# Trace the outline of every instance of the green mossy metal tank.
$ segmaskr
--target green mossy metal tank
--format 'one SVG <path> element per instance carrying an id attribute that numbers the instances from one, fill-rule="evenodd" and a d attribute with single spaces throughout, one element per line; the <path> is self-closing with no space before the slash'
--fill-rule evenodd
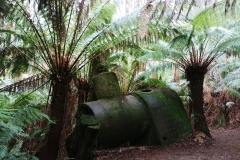
<path id="1" fill-rule="evenodd" d="M 134 92 L 122 98 L 117 98 L 103 99 L 96 101 L 85 103 L 81 105 L 78 112 L 79 116 L 86 114 L 95 116 L 101 126 L 97 138 L 97 144 L 98 148 L 111 148 L 127 142 L 131 144 L 154 145 L 160 144 L 162 145 L 174 142 L 186 136 L 192 132 L 191 125 L 180 98 L 175 91 L 163 88 L 165 89 L 150 90 L 146 90 Z"/>
<path id="2" fill-rule="evenodd" d="M 166 88 L 151 90 L 143 90 L 134 92 L 122 97 L 122 96 L 116 75 L 112 72 L 103 72 L 93 77 L 91 84 L 92 95 L 92 99 L 97 99 L 97 101 L 88 102 L 80 105 L 76 116 L 77 122 L 74 130 L 67 140 L 66 145 L 69 157 L 77 159 L 91 159 L 93 148 L 95 144 L 98 148 L 110 148 L 118 146 L 124 143 L 147 145 L 163 145 L 175 142 L 180 139 L 186 136 L 192 132 L 191 125 L 180 98 L 175 91 Z"/>
<path id="3" fill-rule="evenodd" d="M 103 99 L 96 101 L 86 103 L 81 105 L 80 110 L 81 114 L 85 114 L 94 115 L 97 119 L 100 124 L 99 132 L 97 138 L 97 146 L 100 148 L 109 148 L 117 146 L 125 142 L 135 143 L 139 142 L 148 131 L 149 125 L 149 117 L 147 109 L 143 103 L 139 99 L 132 95 L 129 95 L 123 98 Z"/>
<path id="4" fill-rule="evenodd" d="M 150 127 L 148 132 L 142 142 L 143 144 L 148 145 L 160 144 L 163 145 L 175 142 L 180 139 L 189 135 L 192 131 L 191 125 L 181 100 L 175 91 L 167 88 L 161 88 L 163 89 L 151 90 L 144 90 L 136 92 L 129 94 L 136 97 L 146 105 L 149 114 L 150 120 Z"/>

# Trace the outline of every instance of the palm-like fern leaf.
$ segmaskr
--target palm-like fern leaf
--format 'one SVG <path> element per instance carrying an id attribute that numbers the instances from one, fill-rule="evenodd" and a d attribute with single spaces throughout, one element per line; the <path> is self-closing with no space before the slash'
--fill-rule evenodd
<path id="1" fill-rule="evenodd" d="M 49 77 L 45 74 L 37 74 L 35 75 L 30 77 L 19 81 L 12 84 L 6 86 L 0 89 L 0 92 L 10 92 L 8 93 L 15 92 L 23 92 L 27 90 L 33 90 L 38 89 L 41 85 L 41 87 L 45 87 L 43 86 L 49 81 Z"/>
<path id="2" fill-rule="evenodd" d="M 236 17 L 239 17 L 240 12 L 238 7 L 235 7 L 239 5 L 239 1 L 232 1 L 232 10 L 231 9 L 228 13 L 228 9 L 231 5 L 227 5 L 230 4 L 229 0 L 225 0 L 227 1 L 220 1 L 215 3 L 211 5 L 207 8 L 200 12 L 197 16 L 192 19 L 191 24 L 197 29 L 204 29 L 209 28 L 215 26 L 222 26 L 227 28 L 231 25 L 236 22 Z"/>
<path id="3" fill-rule="evenodd" d="M 17 101 L 19 97 L 15 97 L 13 100 L 11 95 L 8 101 L 2 102 L 2 106 L 0 110 L 0 127 L 1 125 L 0 134 L 0 158 L 3 159 L 14 159 L 29 158 L 36 159 L 36 157 L 32 156 L 31 156 L 30 152 L 22 152 L 21 147 L 22 149 L 23 143 L 23 138 L 30 138 L 30 137 L 25 131 L 28 125 L 33 124 L 38 120 L 42 119 L 43 117 L 45 118 L 50 122 L 52 122 L 47 115 L 42 113 L 39 109 L 35 108 L 35 107 L 43 104 L 36 103 L 36 99 L 37 95 L 32 95 L 32 99 L 27 99 L 27 101 L 23 103 L 19 103 L 17 107 L 13 108 L 8 108 Z M 9 144 L 15 141 L 16 142 L 14 146 L 12 146 Z M 43 102 L 42 100 L 41 103 Z M 25 105 L 27 104 L 28 106 Z"/>

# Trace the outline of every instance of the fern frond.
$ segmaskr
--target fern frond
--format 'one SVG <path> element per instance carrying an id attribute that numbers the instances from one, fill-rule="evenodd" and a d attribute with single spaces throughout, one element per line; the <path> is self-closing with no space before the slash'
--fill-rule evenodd
<path id="1" fill-rule="evenodd" d="M 182 52 L 178 52 L 178 51 L 172 48 L 171 49 L 168 43 L 163 41 L 159 41 L 159 43 L 153 45 L 149 45 L 146 49 L 143 49 L 144 55 L 136 59 L 140 62 L 147 62 L 149 60 L 153 60 L 160 61 L 166 59 L 170 57 L 170 55 L 178 55 L 182 56 Z"/>
<path id="2" fill-rule="evenodd" d="M 232 52 L 238 54 L 240 50 L 240 46 L 238 42 L 239 42 L 240 38 L 240 36 L 234 36 L 236 37 L 232 37 L 228 39 L 220 44 L 214 49 L 213 48 L 212 52 Z"/>
<path id="3" fill-rule="evenodd" d="M 49 76 L 46 74 L 44 73 L 40 73 L 42 74 L 37 74 L 27 78 L 14 83 L 6 86 L 2 88 L 0 88 L 0 92 L 10 92 L 8 93 L 15 92 L 22 92 L 28 90 L 33 90 L 44 84 L 49 81 Z"/>
<path id="4" fill-rule="evenodd" d="M 39 110 L 35 108 L 31 107 L 25 107 L 20 109 L 12 116 L 15 118 L 10 118 L 9 121 L 10 123 L 14 124 L 23 128 L 25 128 L 30 124 L 32 124 L 43 117 L 47 119 L 51 122 L 52 122 L 49 117 L 45 114 L 44 114 Z"/>
<path id="5" fill-rule="evenodd" d="M 201 30 L 214 26 L 222 26 L 227 28 L 234 23 L 236 18 L 234 17 L 238 17 L 240 12 L 238 7 L 234 7 L 234 12 L 227 12 L 225 13 L 226 9 L 225 11 L 226 4 L 229 4 L 222 1 L 218 1 L 220 2 L 214 3 L 204 10 L 199 13 L 191 22 L 197 30 Z M 239 1 L 237 1 L 236 5 L 233 6 L 237 6 L 239 5 Z M 228 0 L 226 0 L 227 3 Z"/>
<path id="6" fill-rule="evenodd" d="M 22 152 L 21 148 L 22 148 L 23 143 L 22 139 L 24 138 L 28 139 L 31 137 L 25 131 L 25 130 L 29 125 L 33 124 L 37 121 L 43 119 L 41 118 L 45 118 L 49 121 L 47 122 L 53 123 L 47 115 L 43 113 L 38 109 L 39 105 L 43 105 L 43 99 L 41 99 L 41 103 L 36 99 L 40 98 L 40 96 L 34 95 L 32 94 L 21 103 L 18 103 L 18 106 L 15 106 L 15 108 L 8 108 L 17 101 L 23 97 L 19 96 L 16 96 L 12 95 L 8 100 L 9 102 L 2 103 L 2 106 L 0 110 L 0 159 L 23 159 L 27 157 L 31 158 L 32 159 L 37 159 L 28 152 Z M 12 142 L 16 142 L 13 146 L 9 144 L 13 139 L 14 141 Z"/>
<path id="7" fill-rule="evenodd" d="M 169 69 L 172 69 L 172 65 L 169 63 L 160 63 L 158 64 L 153 66 L 145 71 L 139 72 L 136 76 L 134 80 L 135 81 L 141 80 L 142 79 L 146 79 L 150 78 L 151 75 L 155 73 L 158 73 L 159 71 L 163 72 Z"/>
<path id="8" fill-rule="evenodd" d="M 3 119 L 1 120 L 6 121 L 10 119 L 17 110 L 18 109 L 0 109 L 0 119 Z"/>
<path id="9" fill-rule="evenodd" d="M 232 97 L 236 97 L 236 98 L 240 99 L 240 92 L 237 90 L 233 88 L 227 87 L 225 89 Z"/>

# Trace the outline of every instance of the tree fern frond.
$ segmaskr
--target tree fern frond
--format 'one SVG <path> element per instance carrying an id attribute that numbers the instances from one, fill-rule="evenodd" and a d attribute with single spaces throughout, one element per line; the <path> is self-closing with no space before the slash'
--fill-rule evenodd
<path id="1" fill-rule="evenodd" d="M 222 80 L 223 81 L 221 81 L 218 83 L 223 83 L 228 87 L 236 89 L 239 89 L 240 88 L 239 85 L 240 81 L 240 77 L 239 74 L 240 76 L 240 71 L 232 71 L 234 72 L 227 73 Z"/>
<path id="2" fill-rule="evenodd" d="M 4 94 L 0 94 L 0 108 L 2 109 L 6 107 L 7 106 L 9 106 L 10 100 L 9 96 L 8 96 Z"/>
<path id="3" fill-rule="evenodd" d="M 27 72 L 27 71 L 29 67 L 28 59 L 25 57 L 21 56 L 17 56 L 16 60 L 14 62 L 13 67 L 11 71 L 11 72 L 14 78 L 14 76 L 18 76 L 17 77 L 22 73 Z"/>
<path id="4" fill-rule="evenodd" d="M 45 114 L 44 114 L 38 109 L 31 107 L 25 107 L 20 109 L 12 116 L 15 118 L 10 118 L 9 121 L 11 124 L 14 124 L 22 128 L 26 128 L 29 124 L 32 124 L 43 117 L 50 121 L 51 122 L 52 122 L 49 117 Z"/>
<path id="5" fill-rule="evenodd" d="M 27 138 L 29 137 L 28 134 L 25 134 L 23 129 L 22 128 L 8 122 L 9 123 L 5 123 L 0 120 L 0 127 L 1 125 L 0 134 L 1 132 L 0 139 L 0 158 L 3 159 L 11 159 L 13 160 L 29 158 L 32 159 L 38 159 L 30 154 L 31 153 L 25 152 L 21 152 L 21 149 L 23 142 L 20 138 Z M 14 146 L 12 147 L 11 148 L 9 144 L 12 139 L 14 139 L 16 142 Z"/>
<path id="6" fill-rule="evenodd" d="M 35 100 L 40 97 L 36 95 L 32 95 L 29 99 L 25 99 L 24 103 L 19 103 L 19 105 L 13 109 L 9 107 L 22 96 L 10 96 L 9 100 L 10 102 L 4 104 L 4 105 L 8 105 L 3 107 L 5 109 L 0 109 L 0 115 L 5 115 L 5 117 L 0 116 L 0 158 L 3 159 L 23 159 L 28 157 L 31 159 L 37 159 L 28 152 L 22 152 L 21 148 L 22 148 L 23 143 L 22 139 L 25 138 L 30 138 L 30 137 L 25 131 L 28 125 L 33 124 L 38 120 L 42 119 L 43 117 L 47 119 L 49 123 L 53 123 L 47 115 L 43 113 L 38 109 L 38 105 L 43 105 L 43 99 L 41 99 L 41 103 L 37 103 L 40 102 Z M 10 142 L 17 142 L 15 143 L 11 143 L 11 145 L 10 146 Z M 14 140 L 16 141 L 11 141 Z"/>
<path id="7" fill-rule="evenodd" d="M 228 39 L 224 42 L 223 42 L 217 46 L 211 51 L 216 53 L 219 52 L 231 52 L 238 53 L 240 50 L 240 46 L 238 42 L 239 42 L 240 38 L 240 36 L 236 36 Z"/>
<path id="8" fill-rule="evenodd" d="M 223 26 L 228 28 L 228 26 L 233 24 L 235 21 L 235 17 L 238 17 L 240 12 L 238 7 L 232 7 L 234 8 L 234 15 L 233 12 L 224 12 L 226 11 L 225 8 L 230 8 L 225 5 L 229 3 L 224 3 L 230 0 L 225 0 L 225 2 L 223 1 L 219 1 L 215 3 L 214 3 L 197 15 L 191 22 L 197 30 L 205 29 L 214 26 Z M 232 3 L 235 5 L 233 6 L 237 6 L 239 5 L 239 1 L 235 2 L 237 3 Z"/>
<path id="9" fill-rule="evenodd" d="M 96 41 L 89 47 L 94 46 L 95 50 L 91 51 L 93 53 L 100 52 L 100 53 L 108 48 L 111 48 L 121 43 L 125 42 L 125 46 L 124 43 L 121 47 L 123 48 L 126 47 L 126 43 L 129 44 L 129 47 L 133 47 L 132 44 L 136 43 L 137 44 L 139 40 L 138 36 L 137 38 L 136 36 L 138 32 L 139 16 L 139 11 L 136 11 L 127 16 L 112 22 L 107 30 L 106 29 L 103 35 L 102 33 L 102 38 L 98 38 L 98 41 Z M 130 45 L 128 42 L 134 42 Z"/>
<path id="10" fill-rule="evenodd" d="M 20 135 L 25 137 L 26 136 L 28 135 L 23 133 L 25 132 L 24 131 L 23 128 L 20 127 L 16 125 L 10 123 L 6 123 L 1 120 L 0 123 L 1 127 L 1 131 L 5 134 L 2 134 L 0 138 L 0 142 L 1 144 L 5 144 L 5 145 L 13 138 L 14 134 Z"/>
<path id="11" fill-rule="evenodd" d="M 187 46 L 190 46 L 190 41 L 191 41 L 189 36 L 187 35 L 181 35 L 174 37 L 172 41 L 170 43 L 170 47 L 172 47 L 176 49 L 182 51 L 180 50 L 184 50 Z"/>
<path id="12" fill-rule="evenodd" d="M 20 92 L 28 90 L 33 90 L 37 88 L 38 88 L 44 84 L 49 81 L 49 79 L 48 75 L 43 73 L 44 74 L 40 74 L 34 75 L 25 79 L 19 81 L 12 84 L 6 86 L 2 88 L 0 88 L 0 92 Z"/>
<path id="13" fill-rule="evenodd" d="M 135 13 L 130 16 L 120 19 L 111 23 L 108 28 L 106 28 L 102 34 L 95 42 L 91 44 L 90 49 L 92 54 L 97 52 L 100 53 L 107 49 L 107 48 L 111 48 L 124 40 L 125 40 L 137 34 L 137 30 L 136 23 L 137 25 L 136 17 L 138 14 L 139 13 Z M 106 39 L 105 37 L 109 37 L 114 37 L 114 40 L 111 38 Z M 103 39 L 99 39 L 102 37 L 101 36 L 102 36 Z"/>
<path id="14" fill-rule="evenodd" d="M 237 90 L 233 88 L 227 87 L 224 89 L 233 97 L 240 98 L 240 92 Z"/>
<path id="15" fill-rule="evenodd" d="M 33 37 L 32 35 L 30 39 L 30 35 L 26 35 L 22 33 L 17 33 L 21 31 L 15 31 L 17 32 L 13 31 L 4 29 L 0 30 L 0 31 L 5 37 L 5 41 L 7 41 L 6 35 L 7 36 L 14 37 L 14 40 L 10 42 L 8 42 L 6 47 L 0 51 L 1 52 L 3 57 L 7 55 L 10 56 L 12 60 L 8 62 L 10 63 L 5 65 L 7 66 L 0 69 L 4 70 L 12 64 L 9 62 L 13 62 L 12 63 L 16 61 L 16 65 L 18 64 L 20 66 L 16 66 L 11 70 L 15 71 L 20 72 L 22 67 L 25 71 L 28 67 L 29 61 L 35 62 L 34 57 L 36 52 L 36 46 L 33 45 L 33 41 L 35 41 L 31 38 Z M 36 64 L 36 68 L 38 67 L 46 71 L 46 69 L 43 64 L 37 63 Z M 31 44 L 34 46 L 29 46 Z M 22 63 L 18 63 L 21 62 L 22 60 Z"/>
<path id="16" fill-rule="evenodd" d="M 226 86 L 237 89 L 240 89 L 239 85 L 240 81 L 240 79 L 233 79 L 232 81 L 228 81 L 228 83 L 226 83 Z M 236 77 L 236 76 L 235 75 L 235 77 Z"/>
<path id="17" fill-rule="evenodd" d="M 88 18 L 88 22 L 86 24 L 82 29 L 81 32 L 80 32 L 78 37 L 76 37 L 76 41 L 72 41 L 72 44 L 71 42 L 70 47 L 68 51 L 70 53 L 68 57 L 70 56 L 70 58 L 72 54 L 76 48 L 76 46 L 80 41 L 86 32 L 90 24 L 93 22 L 94 18 L 96 18 L 101 12 L 101 11 L 103 8 L 109 1 L 110 0 L 105 0 L 104 3 L 101 4 L 92 15 Z M 81 57 L 82 54 L 81 53 L 77 56 L 76 60 L 80 58 L 78 57 Z M 76 61 L 74 61 L 72 65 L 75 66 Z M 90 37 L 95 37 L 94 40 L 96 37 L 96 35 L 94 35 Z M 86 44 L 89 44 L 87 41 Z M 101 33 L 103 31 L 99 32 Z M 89 41 L 92 42 L 92 40 Z M 96 34 L 99 35 L 100 35 L 100 34 Z M 71 45 L 74 44 L 73 46 Z M 83 51 L 82 53 L 84 53 Z"/>
<path id="18" fill-rule="evenodd" d="M 145 71 L 139 72 L 136 76 L 134 80 L 134 81 L 138 81 L 138 80 L 150 78 L 151 75 L 155 73 L 158 73 L 159 71 L 164 72 L 165 70 L 172 69 L 172 65 L 168 63 L 162 63 L 155 65 L 150 68 Z"/>
<path id="19" fill-rule="evenodd" d="M 21 140 L 17 140 L 17 143 L 14 145 L 10 151 L 10 155 L 11 154 L 13 155 L 18 154 L 16 155 L 17 157 L 23 144 L 23 141 Z"/>
<path id="20" fill-rule="evenodd" d="M 176 58 L 176 59 L 183 56 L 182 52 L 180 52 L 174 49 L 175 48 L 170 48 L 170 45 L 168 43 L 161 41 L 158 42 L 160 43 L 153 45 L 155 46 L 150 46 L 146 49 L 142 50 L 145 52 L 145 55 L 142 56 L 137 59 L 140 62 L 147 62 L 149 60 L 155 60 L 160 61 L 164 59 L 169 59 L 170 57 L 172 58 Z"/>
<path id="21" fill-rule="evenodd" d="M 229 30 L 239 33 L 240 31 L 240 20 L 236 20 L 236 22 L 228 28 L 231 29 Z"/>
<path id="22" fill-rule="evenodd" d="M 17 33 L 16 31 L 4 29 L 0 29 L 0 32 L 4 34 L 4 36 L 0 38 L 6 37 L 4 38 L 5 42 L 8 42 L 6 43 L 10 44 L 14 42 L 23 40 L 24 42 L 24 40 L 27 41 L 27 37 L 24 37 L 26 36 L 20 33 Z M 12 36 L 14 36 L 14 40 L 11 40 Z"/>
<path id="23" fill-rule="evenodd" d="M 121 60 L 123 56 L 123 54 L 117 54 L 110 56 L 106 61 L 107 63 L 116 62 Z"/>
<path id="24" fill-rule="evenodd" d="M 115 13 L 116 5 L 115 3 L 107 3 L 107 5 L 105 5 L 102 9 L 99 9 L 99 3 L 99 2 L 97 3 L 93 6 L 97 6 L 92 8 L 94 9 L 92 10 L 96 10 L 94 8 L 98 9 L 99 10 L 100 10 L 100 11 L 97 17 L 95 22 L 97 23 L 95 24 L 93 25 L 96 26 L 99 28 L 103 28 L 106 24 L 110 24 L 112 21 L 113 17 Z"/>
<path id="25" fill-rule="evenodd" d="M 16 109 L 0 109 L 0 119 L 4 121 L 9 120 L 13 114 L 18 110 Z"/>

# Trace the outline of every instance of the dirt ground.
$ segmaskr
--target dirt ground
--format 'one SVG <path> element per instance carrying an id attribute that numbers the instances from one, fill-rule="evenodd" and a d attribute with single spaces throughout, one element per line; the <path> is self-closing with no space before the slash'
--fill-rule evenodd
<path id="1" fill-rule="evenodd" d="M 210 131 L 213 138 L 209 138 L 200 133 L 195 133 L 190 135 L 184 139 L 183 138 L 180 142 L 165 146 L 137 146 L 119 147 L 114 149 L 108 150 L 99 150 L 95 151 L 95 155 L 94 160 L 240 160 L 240 128 L 218 129 L 211 129 Z"/>

